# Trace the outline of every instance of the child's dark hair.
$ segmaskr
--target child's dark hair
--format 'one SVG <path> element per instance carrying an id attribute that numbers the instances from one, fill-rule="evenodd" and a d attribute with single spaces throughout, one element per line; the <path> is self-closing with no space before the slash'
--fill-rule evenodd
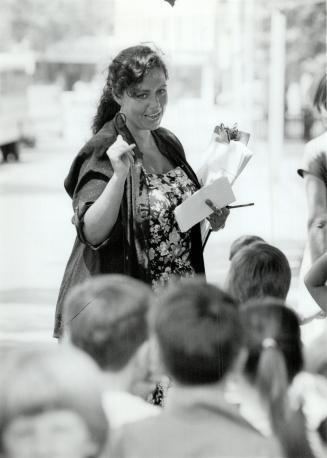
<path id="1" fill-rule="evenodd" d="M 285 300 L 289 290 L 291 279 L 291 270 L 287 258 L 278 248 L 264 242 L 253 242 L 253 243 L 240 249 L 232 257 L 227 279 L 227 288 L 229 293 L 237 300 L 242 303 L 252 298 L 270 296 L 279 298 Z"/>
<path id="2" fill-rule="evenodd" d="M 244 374 L 258 389 L 264 401 L 268 404 L 272 426 L 282 446 L 287 457 L 313 457 L 305 432 L 305 421 L 302 411 L 293 411 L 289 406 L 287 393 L 290 384 L 296 374 L 302 370 L 303 362 L 301 335 L 299 321 L 297 315 L 282 302 L 273 297 L 249 302 L 242 307 L 241 312 L 245 346 L 248 352 L 248 356 L 244 368 Z"/>
<path id="3" fill-rule="evenodd" d="M 64 312 L 65 326 L 68 330 L 72 343 L 90 355 L 102 369 L 117 371 L 126 366 L 129 361 L 148 336 L 147 312 L 152 296 L 151 289 L 145 284 L 138 280 L 120 274 L 110 274 L 106 275 L 95 276 L 73 288 L 64 305 Z"/>
<path id="4" fill-rule="evenodd" d="M 229 260 L 231 260 L 236 253 L 242 248 L 256 242 L 264 242 L 264 238 L 263 240 L 260 236 L 254 235 L 242 235 L 233 241 L 230 248 Z"/>
<path id="5" fill-rule="evenodd" d="M 120 109 L 120 105 L 114 100 L 114 95 L 121 96 L 125 90 L 129 91 L 132 97 L 134 86 L 142 82 L 146 74 L 152 69 L 157 68 L 162 69 L 167 79 L 168 77 L 168 72 L 165 64 L 159 54 L 148 46 L 139 45 L 124 49 L 115 57 L 109 65 L 107 79 L 98 106 L 96 114 L 93 121 L 92 129 L 94 134 L 98 132 L 106 122 L 112 120 Z"/>
<path id="6" fill-rule="evenodd" d="M 207 384 L 217 382 L 224 377 L 231 368 L 240 349 L 242 340 L 241 328 L 237 304 L 228 294 L 200 279 L 193 279 L 171 286 L 162 294 L 150 318 L 159 343 L 160 352 L 163 362 L 171 376 L 181 383 L 187 385 Z"/>

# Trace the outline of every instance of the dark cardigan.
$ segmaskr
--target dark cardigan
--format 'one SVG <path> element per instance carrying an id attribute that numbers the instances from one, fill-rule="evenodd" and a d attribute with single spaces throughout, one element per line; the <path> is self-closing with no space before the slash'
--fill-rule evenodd
<path id="1" fill-rule="evenodd" d="M 67 192 L 72 199 L 74 212 L 73 223 L 76 227 L 77 235 L 71 254 L 66 267 L 59 293 L 56 309 L 55 320 L 54 337 L 60 337 L 62 333 L 62 309 L 68 291 L 75 285 L 94 275 L 110 273 L 122 273 L 149 282 L 144 272 L 138 261 L 134 244 L 128 241 L 127 232 L 133 230 L 133 222 L 127 216 L 127 202 L 130 197 L 125 189 L 118 218 L 107 239 L 97 246 L 92 245 L 86 241 L 83 231 L 84 217 L 86 211 L 102 193 L 113 173 L 112 167 L 106 153 L 108 147 L 112 145 L 117 138 L 118 132 L 113 121 L 110 121 L 84 146 L 74 160 L 64 184 Z M 160 128 L 152 132 L 155 141 L 161 153 L 167 157 L 174 166 L 180 166 L 199 189 L 200 185 L 194 172 L 186 160 L 183 148 L 178 139 L 168 129 Z M 204 274 L 204 269 L 200 225 L 198 224 L 191 229 L 191 263 L 196 273 Z M 125 139 L 130 143 L 132 138 Z"/>

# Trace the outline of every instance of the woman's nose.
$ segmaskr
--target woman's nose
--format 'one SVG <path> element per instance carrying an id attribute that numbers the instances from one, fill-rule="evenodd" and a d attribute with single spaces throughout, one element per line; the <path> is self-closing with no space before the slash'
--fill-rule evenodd
<path id="1" fill-rule="evenodd" d="M 151 108 L 159 108 L 161 105 L 160 101 L 160 97 L 157 95 L 155 95 L 150 98 L 149 104 Z"/>

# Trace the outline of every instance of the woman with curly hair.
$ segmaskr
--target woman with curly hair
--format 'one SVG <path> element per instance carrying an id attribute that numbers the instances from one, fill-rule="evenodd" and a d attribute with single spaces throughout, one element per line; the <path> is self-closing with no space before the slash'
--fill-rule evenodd
<path id="1" fill-rule="evenodd" d="M 75 158 L 65 182 L 65 187 L 73 202 L 74 214 L 73 221 L 77 231 L 77 237 L 65 272 L 58 299 L 54 336 L 59 337 L 62 333 L 62 305 L 67 292 L 74 285 L 95 274 L 108 273 L 123 273 L 142 280 L 156 287 L 166 284 L 171 277 L 191 277 L 197 273 L 204 273 L 203 251 L 199 224 L 184 233 L 179 230 L 173 210 L 200 187 L 196 176 L 186 159 L 182 145 L 173 133 L 163 128 L 159 127 L 167 104 L 167 68 L 160 55 L 148 46 L 139 45 L 124 49 L 110 63 L 106 82 L 93 123 L 93 136 Z M 209 218 L 213 229 L 218 230 L 224 226 L 229 210 L 225 208 L 214 212 Z"/>

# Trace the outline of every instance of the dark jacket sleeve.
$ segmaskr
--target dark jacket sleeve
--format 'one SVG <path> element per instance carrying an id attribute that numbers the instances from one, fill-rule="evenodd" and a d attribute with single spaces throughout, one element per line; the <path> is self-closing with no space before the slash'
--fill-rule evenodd
<path id="1" fill-rule="evenodd" d="M 302 162 L 301 167 L 297 171 L 299 175 L 303 178 L 307 174 L 313 175 L 323 181 L 327 186 L 327 157 L 326 148 L 323 150 L 314 148 L 314 143 L 312 144 L 309 142 L 305 149 L 305 153 Z"/>
<path id="2" fill-rule="evenodd" d="M 114 133 L 106 133 L 100 132 L 89 141 L 82 149 L 73 162 L 68 175 L 65 181 L 65 188 L 72 199 L 74 214 L 72 221 L 76 228 L 78 237 L 81 242 L 96 250 L 106 245 L 115 232 L 115 224 L 107 239 L 100 244 L 96 245 L 92 245 L 86 240 L 83 229 L 84 225 L 84 217 L 87 210 L 98 198 L 102 193 L 114 173 L 106 152 L 108 148 L 116 139 Z"/>

